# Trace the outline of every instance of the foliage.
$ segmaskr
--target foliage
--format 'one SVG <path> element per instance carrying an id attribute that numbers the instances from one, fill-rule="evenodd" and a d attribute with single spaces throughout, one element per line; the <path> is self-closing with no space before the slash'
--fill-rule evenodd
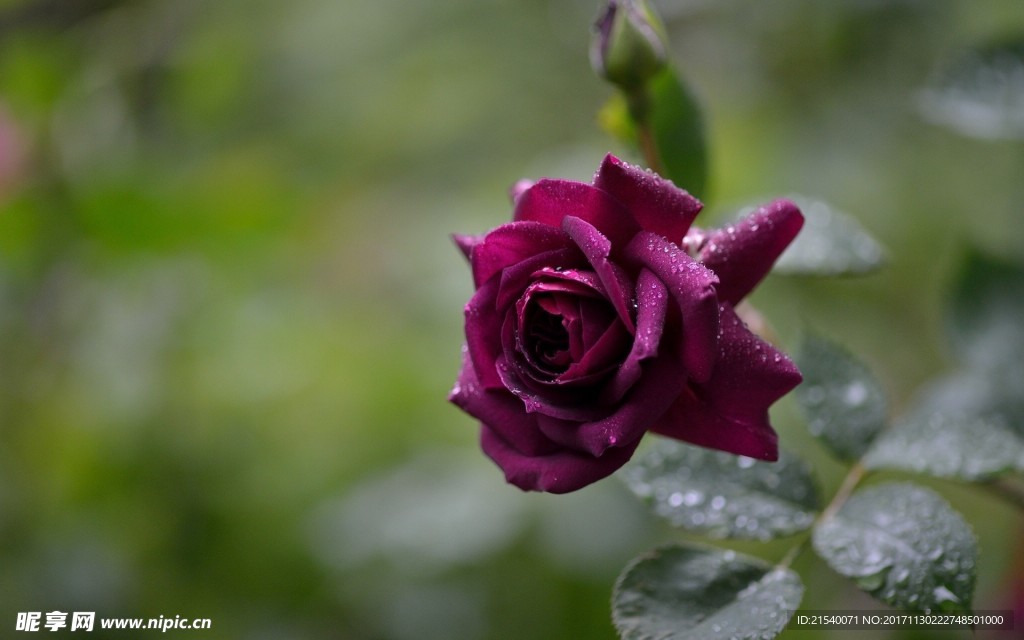
<path id="1" fill-rule="evenodd" d="M 880 601 L 903 610 L 970 612 L 977 576 L 978 541 L 968 522 L 935 492 L 913 483 L 889 483 L 857 488 L 870 472 L 890 468 L 978 482 L 1023 469 L 1024 448 L 1016 427 L 1021 424 L 1024 381 L 1023 269 L 974 253 L 966 263 L 947 315 L 951 341 L 965 372 L 946 387 L 973 377 L 973 393 L 960 393 L 955 407 L 943 406 L 949 394 L 932 394 L 933 400 L 890 427 L 888 400 L 882 384 L 854 354 L 817 335 L 806 337 L 798 361 L 806 379 L 796 394 L 811 431 L 836 457 L 852 465 L 844 482 L 823 512 L 814 517 L 816 486 L 806 466 L 790 454 L 772 466 L 663 440 L 629 464 L 622 475 L 632 491 L 675 527 L 718 538 L 766 540 L 811 529 L 814 550 L 831 568 Z M 661 549 L 635 559 L 620 575 L 613 601 L 613 618 L 622 639 L 682 639 L 694 637 L 771 638 L 780 633 L 799 604 L 803 587 L 789 565 L 805 544 L 800 541 L 774 569 L 726 551 L 677 546 Z M 691 173 L 708 165 L 705 152 L 691 143 L 704 128 L 692 101 L 659 92 L 654 81 L 639 88 L 629 87 L 601 113 L 607 129 L 636 144 L 651 166 L 674 179 L 690 178 L 703 190 L 704 181 Z M 881 246 L 851 218 L 818 201 L 800 198 L 807 217 L 806 233 L 779 262 L 778 272 L 806 275 L 857 275 L 876 270 L 884 261 Z M 977 66 L 1000 65 L 995 82 L 1004 82 L 1019 60 L 1015 49 L 991 54 L 949 79 L 961 92 L 978 89 L 965 76 L 990 72 Z M 678 119 L 671 132 L 659 127 L 649 115 L 660 111 Z M 677 148 L 687 161 L 682 167 L 666 161 L 665 149 Z M 1016 106 L 1003 104 L 1004 113 L 1015 112 Z M 767 625 L 765 604 L 773 615 Z"/>

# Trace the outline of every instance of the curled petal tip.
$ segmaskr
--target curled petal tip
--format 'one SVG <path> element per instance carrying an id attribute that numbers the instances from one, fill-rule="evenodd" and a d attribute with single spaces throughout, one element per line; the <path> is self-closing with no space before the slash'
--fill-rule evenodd
<path id="1" fill-rule="evenodd" d="M 462 234 L 452 234 L 451 236 L 453 241 L 463 254 L 467 260 L 471 259 L 472 251 L 475 246 L 480 242 L 481 238 L 478 236 L 474 236 Z"/>
<path id="2" fill-rule="evenodd" d="M 508 192 L 510 200 L 514 205 L 521 195 L 535 184 L 534 181 L 527 179 L 520 179 L 510 187 Z"/>

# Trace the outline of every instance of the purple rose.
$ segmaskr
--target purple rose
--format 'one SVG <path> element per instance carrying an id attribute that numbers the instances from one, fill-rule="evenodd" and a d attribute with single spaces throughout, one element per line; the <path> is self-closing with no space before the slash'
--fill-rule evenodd
<path id="1" fill-rule="evenodd" d="M 762 207 L 732 227 L 704 232 L 690 226 L 703 204 L 668 181 L 608 154 L 590 185 L 573 181 L 544 179 L 534 184 L 519 182 L 514 189 L 514 221 L 480 236 L 454 237 L 470 261 L 476 292 L 465 307 L 466 331 L 463 366 L 449 400 L 480 421 L 482 449 L 503 469 L 509 482 L 523 489 L 561 493 L 573 491 L 611 474 L 629 459 L 648 430 L 702 446 L 766 460 L 777 459 L 777 437 L 768 420 L 768 407 L 800 382 L 801 374 L 789 358 L 749 331 L 733 309 L 765 275 L 802 226 L 803 217 L 795 205 L 782 199 Z"/>

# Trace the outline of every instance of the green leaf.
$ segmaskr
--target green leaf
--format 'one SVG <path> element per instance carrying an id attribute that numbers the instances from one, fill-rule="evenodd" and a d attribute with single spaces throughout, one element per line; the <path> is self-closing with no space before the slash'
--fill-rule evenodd
<path id="1" fill-rule="evenodd" d="M 670 66 L 653 78 L 648 86 L 650 103 L 649 121 L 653 138 L 665 177 L 670 179 L 678 186 L 685 189 L 698 198 L 705 197 L 708 177 L 708 161 L 703 119 L 697 101 L 685 83 Z"/>
<path id="2" fill-rule="evenodd" d="M 918 472 L 938 477 L 974 481 L 985 480 L 1015 469 L 1024 469 L 1024 441 L 996 416 L 985 417 L 966 413 L 919 412 L 902 420 L 881 435 L 864 458 L 864 465 L 870 469 L 891 469 Z"/>
<path id="3" fill-rule="evenodd" d="M 995 259 L 973 251 L 968 257 L 952 293 L 947 322 L 954 347 L 962 361 L 970 368 L 993 373 L 992 383 L 1012 389 L 1017 397 L 1024 395 L 1024 321 L 1024 267 Z"/>
<path id="4" fill-rule="evenodd" d="M 842 460 L 856 460 L 867 450 L 871 442 L 887 423 L 887 402 L 883 389 L 868 367 L 843 348 L 821 337 L 806 336 L 796 360 L 805 380 L 796 390 L 796 397 L 808 421 L 808 427 L 812 434 L 819 438 Z"/>
<path id="5" fill-rule="evenodd" d="M 804 226 L 795 240 L 783 253 L 775 264 L 774 272 L 787 275 L 834 276 L 845 275 L 859 275 L 875 271 L 885 263 L 885 252 L 879 243 L 861 227 L 855 219 L 823 202 L 797 195 L 789 196 L 800 208 L 805 218 Z"/>
<path id="6" fill-rule="evenodd" d="M 882 433 L 864 458 L 864 464 L 870 468 L 907 470 L 939 477 L 972 481 L 986 480 L 1012 470 L 1024 470 L 1024 404 L 1021 397 L 1002 393 L 985 372 L 966 370 L 937 380 L 924 389 L 913 410 L 890 429 Z"/>
<path id="7" fill-rule="evenodd" d="M 656 550 L 636 559 L 628 565 L 616 582 L 612 602 L 613 622 L 623 640 L 697 640 L 770 639 L 781 633 L 802 598 L 803 588 L 798 575 L 789 569 L 773 568 L 757 559 L 725 550 L 686 545 L 677 545 Z"/>
<path id="8" fill-rule="evenodd" d="M 621 473 L 630 489 L 649 504 L 654 512 L 678 527 L 719 538 L 768 539 L 793 534 L 811 527 L 817 506 L 817 493 L 808 464 L 783 450 L 779 462 L 769 463 L 689 445 L 665 438 L 658 438 L 655 444 L 633 459 Z"/>
<path id="9" fill-rule="evenodd" d="M 969 611 L 976 578 L 977 542 L 968 524 L 937 494 L 920 486 L 894 483 L 870 487 L 856 493 L 834 515 L 823 520 L 814 528 L 813 547 L 835 571 L 854 580 L 858 586 L 883 602 L 902 609 L 932 611 Z"/>
<path id="10" fill-rule="evenodd" d="M 926 120 L 949 128 L 965 136 L 984 139 L 1024 139 L 1024 41 L 997 44 L 965 52 L 936 71 L 928 87 L 920 93 L 918 103 L 920 113 Z"/>
<path id="11" fill-rule="evenodd" d="M 975 251 L 969 254 L 951 294 L 947 315 L 947 324 L 953 349 L 964 366 L 961 371 L 934 384 L 922 400 L 920 412 L 943 415 L 939 420 L 950 433 L 931 433 L 953 444 L 961 443 L 968 446 L 936 456 L 924 471 L 934 474 L 970 480 L 985 479 L 1013 468 L 1024 472 L 1024 322 L 1024 266 L 999 260 Z M 880 452 L 878 458 L 887 458 Z"/>

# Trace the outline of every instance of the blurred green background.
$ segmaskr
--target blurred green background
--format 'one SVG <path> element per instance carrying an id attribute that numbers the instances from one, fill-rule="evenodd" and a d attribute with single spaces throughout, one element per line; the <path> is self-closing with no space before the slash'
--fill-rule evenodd
<path id="1" fill-rule="evenodd" d="M 0 0 L 0 636 L 12 636 L 17 611 L 95 611 L 99 617 L 211 617 L 213 631 L 179 632 L 181 637 L 382 640 L 612 639 L 608 605 L 612 582 L 628 558 L 678 535 L 652 519 L 614 478 L 569 496 L 520 495 L 478 451 L 474 423 L 444 401 L 459 365 L 463 305 L 471 292 L 470 277 L 447 234 L 483 231 L 508 219 L 507 187 L 520 177 L 589 177 L 606 151 L 628 154 L 598 129 L 594 114 L 611 92 L 590 72 L 586 51 L 598 0 L 293 0 Z M 670 27 L 675 57 L 707 109 L 713 169 L 709 219 L 755 200 L 796 193 L 824 199 L 854 216 L 888 248 L 889 267 L 873 276 L 843 280 L 771 279 L 753 298 L 792 349 L 804 326 L 812 326 L 861 354 L 888 385 L 897 412 L 921 384 L 951 366 L 941 322 L 943 293 L 968 245 L 1018 260 L 1024 241 L 1024 142 L 970 138 L 921 118 L 918 96 L 938 68 L 963 48 L 1024 34 L 1021 0 L 666 0 L 655 3 Z M 964 513 L 979 535 L 982 555 L 976 609 L 1006 608 L 1024 517 L 992 498 L 950 483 L 932 483 Z M 795 564 L 809 584 L 806 608 L 876 607 L 807 552 Z M 784 443 L 809 455 L 829 496 L 843 473 L 808 436 L 789 398 L 774 413 Z M 776 560 L 793 541 L 729 546 Z"/>

